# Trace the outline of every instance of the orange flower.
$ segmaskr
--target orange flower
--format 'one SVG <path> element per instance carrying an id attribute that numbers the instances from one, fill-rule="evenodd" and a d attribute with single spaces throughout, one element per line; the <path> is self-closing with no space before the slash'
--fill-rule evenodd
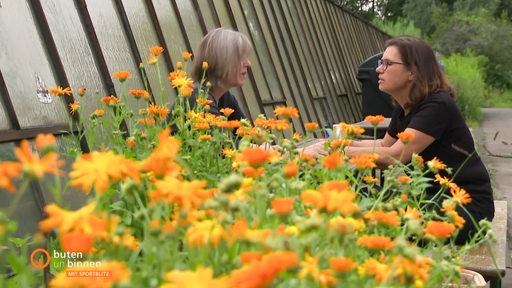
<path id="1" fill-rule="evenodd" d="M 450 188 L 450 192 L 454 201 L 459 204 L 462 205 L 464 205 L 470 203 L 472 200 L 471 195 L 467 193 L 464 189 L 457 186 L 455 186 Z"/>
<path id="2" fill-rule="evenodd" d="M 239 154 L 237 158 L 237 162 L 246 162 L 248 165 L 257 167 L 258 166 L 262 165 L 266 162 L 270 160 L 274 154 L 272 152 L 264 150 L 258 147 L 250 147 L 242 150 L 241 154 Z"/>
<path id="3" fill-rule="evenodd" d="M 206 180 L 183 181 L 178 179 L 175 176 L 171 175 L 170 176 L 166 176 L 162 179 L 156 180 L 154 184 L 155 190 L 149 192 L 149 196 L 152 202 L 158 201 L 162 201 L 166 204 L 175 204 L 181 208 L 179 209 L 185 210 L 196 209 L 206 201 L 211 198 L 213 194 L 212 190 L 205 189 L 206 184 Z"/>
<path id="4" fill-rule="evenodd" d="M 169 137 L 171 129 L 167 128 L 159 133 L 158 147 L 152 152 L 150 156 L 141 163 L 141 169 L 144 171 L 151 171 L 158 176 L 169 175 L 178 175 L 181 170 L 180 166 L 174 161 L 175 158 L 178 153 L 181 143 L 180 141 L 173 137 Z"/>
<path id="5" fill-rule="evenodd" d="M 56 86 L 58 87 L 52 87 L 47 91 L 51 94 L 55 96 L 60 96 L 65 95 L 70 96 L 72 92 L 70 88 L 68 87 L 64 88 L 60 86 Z"/>
<path id="6" fill-rule="evenodd" d="M 304 126 L 307 131 L 315 131 L 319 127 L 318 123 L 314 122 L 307 122 L 309 123 L 305 123 Z"/>
<path id="7" fill-rule="evenodd" d="M 406 210 L 404 210 L 401 208 L 400 207 L 400 212 L 403 216 L 405 218 L 416 220 L 420 218 L 420 213 L 418 209 L 417 208 L 413 208 L 407 205 Z"/>
<path id="8" fill-rule="evenodd" d="M 249 167 L 245 167 L 242 169 L 242 173 L 247 177 L 254 178 L 262 177 L 265 171 L 265 167 L 261 167 L 255 168 L 257 167 L 247 166 Z"/>
<path id="9" fill-rule="evenodd" d="M 164 48 L 160 46 L 159 46 L 153 46 L 149 48 L 150 52 L 155 56 L 158 57 L 162 52 L 163 54 Z"/>
<path id="10" fill-rule="evenodd" d="M 190 287 L 203 287 L 220 288 L 229 287 L 228 282 L 228 278 L 224 277 L 214 278 L 214 274 L 212 268 L 208 268 L 198 267 L 196 271 L 184 270 L 176 270 L 166 273 L 164 277 L 169 283 L 165 283 L 158 287 L 163 288 Z"/>
<path id="11" fill-rule="evenodd" d="M 202 69 L 206 70 L 207 68 L 208 70 L 208 62 L 204 61 L 202 63 Z"/>
<path id="12" fill-rule="evenodd" d="M 163 120 L 167 118 L 167 116 L 170 112 L 169 108 L 167 106 L 163 105 L 161 106 L 151 103 L 149 107 L 147 109 L 148 114 L 153 117 L 158 118 Z"/>
<path id="13" fill-rule="evenodd" d="M 352 140 L 350 139 L 335 139 L 331 141 L 329 146 L 332 148 L 334 148 L 344 146 L 349 146 L 351 144 Z"/>
<path id="14" fill-rule="evenodd" d="M 329 155 L 323 158 L 322 163 L 323 167 L 324 167 L 330 170 L 333 170 L 339 167 L 344 163 L 344 159 L 339 150 L 337 150 L 335 151 Z"/>
<path id="15" fill-rule="evenodd" d="M 397 137 L 405 144 L 406 144 L 411 140 L 414 138 L 414 134 L 409 132 L 401 132 L 397 134 Z"/>
<path id="16" fill-rule="evenodd" d="M 292 161 L 290 162 L 288 162 L 284 167 L 284 173 L 287 178 L 291 178 L 297 175 L 299 170 L 299 167 L 296 162 Z"/>
<path id="17" fill-rule="evenodd" d="M 104 115 L 105 114 L 105 110 L 101 109 L 96 109 L 93 113 L 94 116 L 99 117 Z"/>
<path id="18" fill-rule="evenodd" d="M 46 149 L 44 148 L 50 147 L 55 148 L 57 145 L 56 139 L 54 135 L 52 134 L 38 134 L 35 139 L 35 144 L 38 149 Z"/>
<path id="19" fill-rule="evenodd" d="M 149 99 L 150 97 L 150 95 L 148 91 L 144 90 L 141 90 L 133 89 L 128 91 L 129 94 L 134 96 L 136 99 L 140 99 L 141 97 L 145 99 Z"/>
<path id="20" fill-rule="evenodd" d="M 104 152 L 93 151 L 89 154 L 84 154 L 72 164 L 72 170 L 69 174 L 71 181 L 71 186 L 76 187 L 81 187 L 83 192 L 88 194 L 93 185 L 97 193 L 101 194 L 107 190 L 113 183 L 129 178 L 137 181 L 140 179 L 140 175 L 138 171 L 138 165 L 131 160 L 125 158 L 124 155 L 116 155 L 112 150 Z M 112 163 L 116 163 L 116 165 L 112 165 Z"/>
<path id="21" fill-rule="evenodd" d="M 94 240 L 94 236 L 90 233 L 77 232 L 73 232 L 65 233 L 61 233 L 60 238 L 61 246 L 64 251 L 75 252 L 89 253 L 93 247 Z"/>
<path id="22" fill-rule="evenodd" d="M 257 118 L 254 122 L 254 126 L 258 126 L 263 127 L 269 129 L 274 129 L 280 131 L 290 129 L 290 123 L 285 119 L 276 119 L 270 118 L 272 119 L 267 119 Z"/>
<path id="23" fill-rule="evenodd" d="M 378 179 L 370 175 L 366 175 L 363 177 L 363 181 L 366 183 L 372 184 L 373 183 L 377 183 L 378 181 Z"/>
<path id="24" fill-rule="evenodd" d="M 381 264 L 379 260 L 372 258 L 370 258 L 365 261 L 358 270 L 359 274 L 364 275 L 374 275 L 375 277 L 375 283 L 377 284 L 385 282 L 389 277 L 391 273 L 391 268 L 387 265 L 382 263 Z"/>
<path id="25" fill-rule="evenodd" d="M 136 146 L 136 142 L 133 138 L 130 138 L 126 139 L 125 143 L 127 147 L 132 148 Z"/>
<path id="26" fill-rule="evenodd" d="M 396 211 L 392 211 L 388 212 L 382 211 L 378 210 L 380 211 L 370 211 L 366 213 L 365 212 L 364 218 L 371 221 L 376 221 L 376 222 L 396 227 L 400 225 L 400 218 L 397 213 Z"/>
<path id="27" fill-rule="evenodd" d="M 299 117 L 299 113 L 298 109 L 294 107 L 285 106 L 281 106 L 274 109 L 274 114 L 277 116 L 281 116 L 284 118 L 295 118 Z"/>
<path id="28" fill-rule="evenodd" d="M 118 71 L 113 74 L 113 78 L 117 79 L 121 82 L 123 82 L 131 77 L 131 75 L 129 71 L 121 70 L 122 71 Z"/>
<path id="29" fill-rule="evenodd" d="M 80 96 L 84 96 L 86 94 L 87 90 L 85 87 L 79 87 L 78 91 L 78 95 Z"/>
<path id="30" fill-rule="evenodd" d="M 342 132 L 342 135 L 347 136 L 346 138 L 349 138 L 355 136 L 359 136 L 363 134 L 365 130 L 365 129 L 356 125 L 352 125 L 342 122 L 340 124 Z"/>
<path id="31" fill-rule="evenodd" d="M 101 102 L 102 102 L 108 105 L 109 106 L 115 106 L 115 105 L 120 103 L 119 97 L 118 99 L 116 96 L 106 96 L 101 98 Z"/>
<path id="32" fill-rule="evenodd" d="M 375 162 L 378 159 L 379 155 L 375 153 L 363 153 L 358 155 L 357 155 L 349 159 L 349 162 L 355 165 L 357 169 L 374 168 L 378 167 L 377 166 Z"/>
<path id="33" fill-rule="evenodd" d="M 213 139 L 213 136 L 209 134 L 202 134 L 204 135 L 200 135 L 198 139 L 200 141 L 207 141 Z"/>
<path id="34" fill-rule="evenodd" d="M 228 108 L 224 108 L 220 109 L 220 112 L 224 115 L 228 117 L 229 116 L 234 112 L 234 109 L 227 107 Z"/>
<path id="35" fill-rule="evenodd" d="M 332 270 L 339 273 L 343 273 L 349 271 L 353 269 L 357 266 L 357 263 L 352 259 L 348 257 L 333 257 L 329 259 L 329 264 Z"/>
<path id="36" fill-rule="evenodd" d="M 290 213 L 293 209 L 294 199 L 290 197 L 286 197 L 288 198 L 276 198 L 272 199 L 271 204 L 273 210 L 276 215 L 281 215 Z"/>
<path id="37" fill-rule="evenodd" d="M 203 105 L 207 107 L 213 103 L 213 100 L 211 100 L 204 98 L 198 98 L 197 97 L 196 102 Z M 220 111 L 222 114 L 224 109 L 231 109 L 229 108 L 222 108 Z M 228 116 L 227 114 L 226 116 Z"/>
<path id="38" fill-rule="evenodd" d="M 218 127 L 228 129 L 236 129 L 242 126 L 242 123 L 238 120 L 232 120 L 230 121 L 219 121 L 215 123 Z"/>
<path id="39" fill-rule="evenodd" d="M 22 165 L 20 163 L 16 162 L 7 161 L 5 162 L 0 162 L 0 188 L 4 188 L 5 189 L 9 192 L 15 192 L 15 188 L 13 180 L 19 177 L 21 173 L 22 169 Z"/>
<path id="40" fill-rule="evenodd" d="M 153 118 L 141 118 L 137 121 L 141 124 L 148 126 L 154 126 L 156 124 L 156 120 Z"/>
<path id="41" fill-rule="evenodd" d="M 242 263 L 245 264 L 249 264 L 254 261 L 259 261 L 262 259 L 262 255 L 261 252 L 255 251 L 245 251 L 247 252 L 242 252 L 239 256 Z"/>
<path id="42" fill-rule="evenodd" d="M 388 250 L 393 249 L 394 245 L 393 240 L 389 237 L 385 236 L 371 235 L 364 235 L 357 239 L 358 244 L 359 244 L 370 249 L 383 250 Z"/>
<path id="43" fill-rule="evenodd" d="M 325 206 L 324 198 L 320 192 L 316 190 L 309 189 L 304 191 L 301 194 L 301 200 L 305 206 L 311 206 L 315 208 L 320 209 L 324 208 Z"/>
<path id="44" fill-rule="evenodd" d="M 398 181 L 405 184 L 406 183 L 407 183 L 412 179 L 408 176 L 406 175 L 402 175 L 398 177 Z"/>
<path id="45" fill-rule="evenodd" d="M 61 175 L 63 173 L 59 168 L 64 165 L 64 160 L 59 160 L 59 156 L 56 152 L 52 152 L 46 153 L 41 159 L 39 154 L 33 152 L 28 141 L 26 140 L 22 140 L 20 146 L 15 149 L 15 153 L 19 161 L 22 166 L 22 171 L 28 175 L 37 179 L 41 179 L 45 173 L 57 175 Z"/>
<path id="46" fill-rule="evenodd" d="M 238 269 L 231 271 L 230 276 L 230 285 L 225 287 L 244 287 L 248 288 L 253 287 L 268 287 L 280 273 L 289 269 L 295 266 L 299 263 L 299 258 L 294 252 L 288 251 L 273 251 L 263 256 L 260 261 L 254 261 Z"/>
<path id="47" fill-rule="evenodd" d="M 385 121 L 385 117 L 382 115 L 367 115 L 364 120 L 370 123 L 374 126 L 376 126 L 380 123 Z"/>
<path id="48" fill-rule="evenodd" d="M 439 169 L 440 170 L 445 170 L 446 168 L 446 164 L 442 163 L 437 157 L 434 157 L 432 160 L 428 161 L 427 162 L 427 167 L 433 171 L 435 173 L 437 173 Z"/>
<path id="49" fill-rule="evenodd" d="M 70 109 L 70 113 L 73 115 L 80 107 L 80 106 L 79 102 L 75 101 L 69 104 Z"/>
<path id="50" fill-rule="evenodd" d="M 426 225 L 424 232 L 426 236 L 428 236 L 436 238 L 446 238 L 450 237 L 453 232 L 454 232 L 456 228 L 454 224 L 444 222 L 440 221 L 429 221 Z"/>
<path id="51" fill-rule="evenodd" d="M 186 61 L 191 59 L 192 55 L 192 53 L 187 52 L 183 52 L 182 54 L 182 58 Z"/>
<path id="52" fill-rule="evenodd" d="M 175 79 L 178 78 L 185 78 L 186 76 L 186 72 L 182 70 L 176 70 L 174 71 L 169 73 L 168 79 L 170 83 L 171 82 Z"/>
<path id="53" fill-rule="evenodd" d="M 457 212 L 452 205 L 448 204 L 444 204 L 446 203 L 445 201 L 441 210 L 445 212 L 445 213 L 450 219 L 455 226 L 459 228 L 462 228 L 466 222 L 465 219 L 460 216 Z"/>

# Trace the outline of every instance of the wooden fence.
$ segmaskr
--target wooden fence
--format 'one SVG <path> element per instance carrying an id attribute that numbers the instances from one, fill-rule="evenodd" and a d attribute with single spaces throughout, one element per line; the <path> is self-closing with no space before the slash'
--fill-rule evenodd
<path id="1" fill-rule="evenodd" d="M 303 123 L 314 121 L 326 126 L 341 121 L 352 123 L 361 120 L 361 84 L 356 78 L 359 66 L 364 60 L 381 51 L 384 42 L 389 36 L 362 19 L 326 0 L 43 0 L 0 0 L 0 136 L 0 161 L 15 159 L 12 148 L 23 138 L 31 139 L 39 133 L 52 133 L 58 135 L 69 132 L 70 117 L 66 105 L 78 99 L 85 115 L 90 115 L 98 106 L 99 97 L 120 94 L 120 84 L 112 79 L 112 73 L 121 70 L 132 71 L 132 77 L 124 89 L 142 89 L 145 73 L 152 91 L 160 91 L 159 81 L 173 70 L 183 51 L 193 52 L 206 31 L 218 26 L 229 27 L 247 34 L 254 46 L 248 80 L 242 88 L 233 90 L 251 121 L 261 113 L 273 118 L 273 109 L 282 105 L 298 107 L 301 117 L 294 122 L 295 130 L 303 134 Z M 37 230 L 35 219 L 40 219 L 43 205 L 49 201 L 50 193 L 34 183 L 25 195 L 15 216 L 22 222 L 20 233 Z M 89 91 L 86 97 L 80 98 L 75 93 L 71 97 L 51 98 L 46 90 L 52 86 L 70 87 L 74 91 L 83 86 Z M 147 63 L 150 46 L 163 46 L 165 50 L 157 69 L 139 69 L 139 63 Z M 72 194 L 65 199 L 72 207 L 81 205 L 84 196 Z M 176 95 L 171 86 L 165 82 L 164 91 L 168 102 L 172 103 Z M 2 192 L 0 196 L 0 205 L 6 206 L 12 197 Z"/>

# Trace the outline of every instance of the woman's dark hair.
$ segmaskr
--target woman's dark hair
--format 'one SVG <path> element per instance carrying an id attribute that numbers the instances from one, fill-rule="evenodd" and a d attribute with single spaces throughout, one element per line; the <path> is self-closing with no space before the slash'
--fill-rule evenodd
<path id="1" fill-rule="evenodd" d="M 388 39 L 385 44 L 385 48 L 392 46 L 397 48 L 401 56 L 401 59 L 405 66 L 414 73 L 414 77 L 408 101 L 405 108 L 413 110 L 430 94 L 440 92 L 449 92 L 451 96 L 455 100 L 455 92 L 446 77 L 432 47 L 422 39 L 415 36 L 403 35 Z"/>

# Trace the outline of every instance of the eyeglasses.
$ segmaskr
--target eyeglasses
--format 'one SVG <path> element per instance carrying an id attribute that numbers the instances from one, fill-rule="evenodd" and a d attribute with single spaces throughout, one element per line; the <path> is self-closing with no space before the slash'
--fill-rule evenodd
<path id="1" fill-rule="evenodd" d="M 379 59 L 377 64 L 379 65 L 376 67 L 382 67 L 382 70 L 385 71 L 387 70 L 388 66 L 390 66 L 394 64 L 398 64 L 405 65 L 405 63 L 399 62 L 383 59 Z"/>

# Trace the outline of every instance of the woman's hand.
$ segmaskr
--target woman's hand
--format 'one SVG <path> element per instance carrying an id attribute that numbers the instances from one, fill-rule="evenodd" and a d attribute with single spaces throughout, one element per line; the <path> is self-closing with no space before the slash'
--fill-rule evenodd
<path id="1" fill-rule="evenodd" d="M 319 156 L 320 155 L 326 155 L 329 153 L 329 149 L 326 149 L 325 147 L 327 140 L 328 139 L 319 139 L 316 141 L 304 148 L 298 148 L 299 153 L 306 153 L 315 157 Z"/>

